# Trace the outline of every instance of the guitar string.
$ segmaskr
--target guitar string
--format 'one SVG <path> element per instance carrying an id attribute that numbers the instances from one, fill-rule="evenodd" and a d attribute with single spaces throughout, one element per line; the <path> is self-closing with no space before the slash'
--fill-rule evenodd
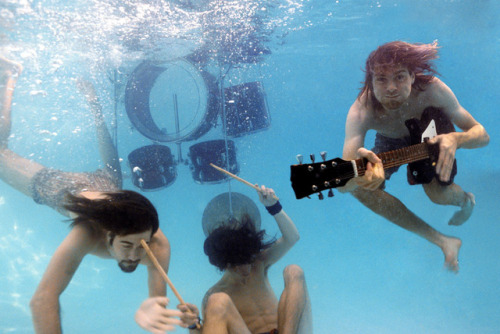
<path id="1" fill-rule="evenodd" d="M 423 160 L 429 157 L 429 153 L 423 152 L 417 155 L 416 155 L 411 158 L 407 158 L 396 162 L 397 161 L 389 161 L 388 163 L 384 164 L 384 169 L 386 169 L 403 165 L 407 163 L 415 162 L 418 161 Z M 328 182 L 331 182 L 338 179 L 342 180 L 346 179 L 350 179 L 354 177 L 356 173 L 352 172 L 350 172 L 345 174 L 341 174 L 340 177 L 332 179 Z M 358 171 L 358 176 L 363 176 L 366 169 L 361 167 Z M 350 162 L 342 163 L 338 166 L 352 165 L 351 161 Z"/>

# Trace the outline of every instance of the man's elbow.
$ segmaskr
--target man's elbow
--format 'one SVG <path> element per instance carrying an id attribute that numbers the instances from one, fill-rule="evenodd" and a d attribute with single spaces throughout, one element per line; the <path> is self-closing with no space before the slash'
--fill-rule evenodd
<path id="1" fill-rule="evenodd" d="M 298 233 L 296 233 L 290 237 L 289 241 L 291 245 L 295 245 L 300 239 L 300 234 Z"/>
<path id="2" fill-rule="evenodd" d="M 481 146 L 485 146 L 488 145 L 490 141 L 490 137 L 488 133 L 487 133 L 485 129 L 484 131 L 483 138 L 483 145 Z"/>
<path id="3" fill-rule="evenodd" d="M 58 298 L 56 297 L 52 297 L 43 292 L 42 293 L 38 292 L 35 292 L 29 304 L 32 314 L 36 314 L 39 313 L 44 309 L 50 306 L 51 305 L 58 304 Z"/>
<path id="4" fill-rule="evenodd" d="M 478 130 L 476 139 L 477 138 L 476 142 L 477 147 L 483 147 L 488 145 L 490 141 L 490 137 L 485 128 L 480 124 L 479 124 L 475 126 L 477 127 L 475 128 L 479 128 L 479 132 Z"/>
<path id="5" fill-rule="evenodd" d="M 32 314 L 39 312 L 39 311 L 43 306 L 46 302 L 45 299 L 42 294 L 38 293 L 35 293 L 32 297 L 29 304 Z"/>

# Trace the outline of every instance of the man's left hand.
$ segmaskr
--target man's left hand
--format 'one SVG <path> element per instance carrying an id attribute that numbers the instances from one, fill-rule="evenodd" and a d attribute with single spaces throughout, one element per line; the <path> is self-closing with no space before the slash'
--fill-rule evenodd
<path id="1" fill-rule="evenodd" d="M 435 168 L 436 172 L 439 176 L 439 180 L 445 182 L 449 181 L 450 177 L 452 171 L 455 158 L 455 153 L 457 149 L 457 143 L 453 133 L 439 135 L 429 140 L 428 143 L 432 145 L 435 144 L 439 145 L 439 154 L 437 163 Z"/>
<path id="2" fill-rule="evenodd" d="M 151 297 L 144 301 L 135 315 L 135 319 L 138 325 L 149 332 L 156 334 L 163 334 L 167 332 L 175 330 L 175 326 L 184 326 L 183 322 L 179 318 L 184 315 L 179 310 L 165 309 L 169 301 L 167 297 Z"/>

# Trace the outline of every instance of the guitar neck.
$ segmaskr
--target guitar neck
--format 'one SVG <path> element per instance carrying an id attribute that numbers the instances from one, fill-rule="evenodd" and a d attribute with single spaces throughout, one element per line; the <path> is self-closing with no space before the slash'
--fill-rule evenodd
<path id="1" fill-rule="evenodd" d="M 391 151 L 380 153 L 376 155 L 382 160 L 384 169 L 400 166 L 405 164 L 414 162 L 426 159 L 431 157 L 431 153 L 429 149 L 429 146 L 426 142 L 414 145 Z M 358 174 L 360 176 L 365 175 L 366 169 L 367 159 L 362 158 L 354 160 L 357 168 Z"/>

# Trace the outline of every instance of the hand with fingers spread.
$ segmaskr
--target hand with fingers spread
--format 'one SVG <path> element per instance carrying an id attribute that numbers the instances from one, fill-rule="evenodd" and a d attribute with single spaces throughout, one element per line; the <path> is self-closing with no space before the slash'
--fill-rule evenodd
<path id="1" fill-rule="evenodd" d="M 167 332 L 174 331 L 176 326 L 187 327 L 181 319 L 186 316 L 179 310 L 167 309 L 166 307 L 170 300 L 166 297 L 151 297 L 144 301 L 135 315 L 135 320 L 140 327 L 154 334 L 163 334 Z"/>
<path id="2" fill-rule="evenodd" d="M 429 140 L 428 144 L 432 145 L 436 144 L 439 145 L 439 154 L 437 164 L 435 168 L 436 172 L 439 176 L 439 180 L 445 182 L 449 181 L 453 167 L 455 158 L 455 154 L 457 149 L 457 141 L 455 140 L 454 133 L 445 134 L 439 135 Z"/>

